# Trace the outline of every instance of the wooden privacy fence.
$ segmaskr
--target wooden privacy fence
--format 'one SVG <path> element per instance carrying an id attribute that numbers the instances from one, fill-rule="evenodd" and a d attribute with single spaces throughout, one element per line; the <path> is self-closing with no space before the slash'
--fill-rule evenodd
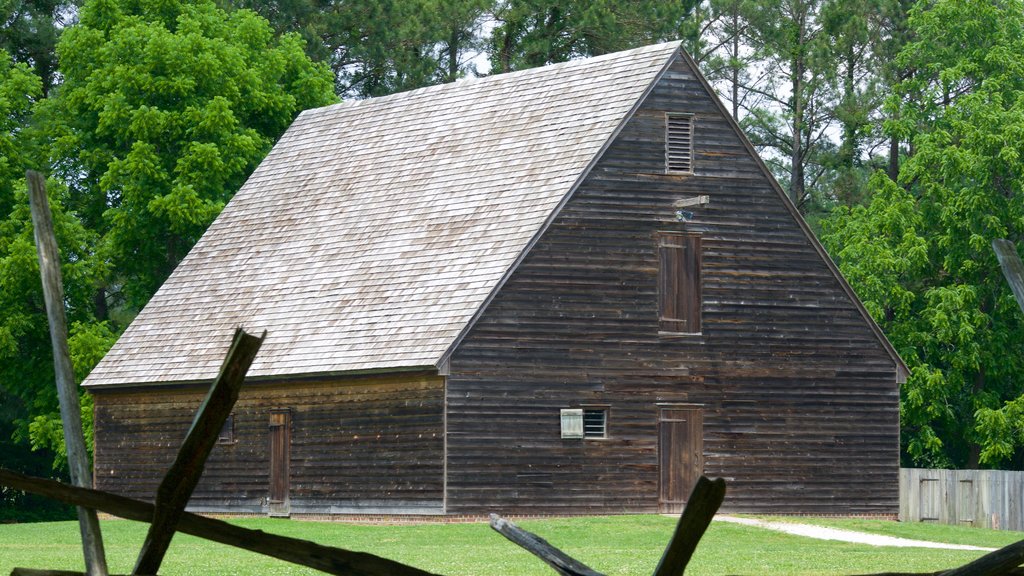
<path id="1" fill-rule="evenodd" d="M 983 470 L 953 470 L 905 468 L 900 470 L 900 520 L 911 522 L 928 522 L 979 527 L 1006 530 L 1024 531 L 1024 472 L 1018 471 Z"/>

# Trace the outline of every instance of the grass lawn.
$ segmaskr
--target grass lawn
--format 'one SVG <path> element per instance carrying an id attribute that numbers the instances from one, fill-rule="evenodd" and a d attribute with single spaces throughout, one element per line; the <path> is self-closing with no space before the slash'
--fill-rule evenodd
<path id="1" fill-rule="evenodd" d="M 887 571 L 934 571 L 957 566 L 980 556 L 980 552 L 875 547 L 802 538 L 739 525 L 714 523 L 704 538 L 687 574 L 701 575 L 846 574 Z M 486 524 L 373 526 L 263 519 L 234 520 L 239 525 L 385 556 L 443 575 L 505 574 L 513 576 L 554 575 L 544 564 L 491 530 Z M 658 516 L 622 516 L 524 521 L 519 523 L 597 570 L 612 575 L 650 575 L 675 525 L 675 519 Z M 77 522 L 0 525 L 0 575 L 9 574 L 13 567 L 82 569 Z M 164 575 L 299 575 L 318 573 L 259 555 L 178 534 L 160 571 Z M 941 526 L 874 521 L 805 519 L 810 522 L 904 537 L 999 547 L 1023 538 L 1024 534 Z M 109 563 L 114 573 L 129 574 L 145 532 L 145 525 L 120 519 L 102 522 Z"/>

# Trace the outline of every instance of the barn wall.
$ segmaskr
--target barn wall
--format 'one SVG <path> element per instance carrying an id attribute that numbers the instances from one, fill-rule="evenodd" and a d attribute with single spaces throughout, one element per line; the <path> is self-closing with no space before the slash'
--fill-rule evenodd
<path id="1" fill-rule="evenodd" d="M 270 410 L 287 409 L 290 420 L 289 512 L 344 513 L 441 513 L 443 505 L 443 377 L 423 375 L 399 375 L 319 381 L 245 385 L 234 410 L 234 441 L 216 445 L 189 508 L 202 511 L 268 512 Z M 151 501 L 160 479 L 172 462 L 206 389 L 157 387 L 127 390 L 95 390 L 96 484 L 101 489 Z"/>
<path id="2" fill-rule="evenodd" d="M 658 511 L 658 403 L 696 404 L 703 410 L 703 472 L 731 482 L 724 509 L 735 512 L 842 514 L 895 514 L 898 506 L 898 394 L 896 366 L 753 159 L 681 58 L 661 81 L 452 356 L 448 390 L 448 512 L 508 511 L 564 513 Z M 658 336 L 656 230 L 701 233 L 703 241 L 703 328 L 698 336 Z M 695 113 L 695 175 L 664 175 L 664 112 Z M 609 406 L 607 440 L 561 439 L 559 409 L 587 405 Z M 709 206 L 690 208 L 696 216 L 689 222 L 677 222 L 673 201 L 699 195 L 710 195 Z"/>

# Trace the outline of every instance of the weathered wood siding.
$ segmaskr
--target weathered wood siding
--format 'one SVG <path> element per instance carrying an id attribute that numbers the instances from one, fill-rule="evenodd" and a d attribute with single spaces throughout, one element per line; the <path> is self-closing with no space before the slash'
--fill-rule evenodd
<path id="1" fill-rule="evenodd" d="M 658 511 L 658 405 L 677 403 L 702 407 L 704 472 L 731 482 L 724 509 L 732 512 L 854 514 L 895 514 L 898 507 L 898 394 L 896 365 L 704 88 L 680 58 L 659 83 L 554 222 L 503 287 L 451 357 L 448 391 L 447 512 L 496 510 L 556 513 Z M 659 230 L 700 233 L 703 247 L 702 334 L 689 336 L 658 335 L 656 234 Z M 694 113 L 694 175 L 664 175 L 664 113 Z M 562 440 L 559 430 L 559 408 L 608 405 L 607 440 Z M 710 195 L 710 206 L 690 208 L 696 216 L 689 222 L 677 222 L 673 201 L 699 195 Z"/>
<path id="2" fill-rule="evenodd" d="M 443 378 L 425 374 L 245 385 L 234 411 L 234 442 L 216 445 L 189 508 L 202 511 L 267 512 L 270 478 L 270 435 L 271 411 L 287 410 L 290 427 L 288 456 L 288 502 L 283 511 L 327 513 L 441 513 L 443 504 Z M 198 388 L 149 387 L 140 390 L 95 390 L 95 475 L 98 488 L 150 501 L 163 474 L 170 465 L 206 390 Z"/>
<path id="3" fill-rule="evenodd" d="M 1024 471 L 983 470 L 900 469 L 900 520 L 906 522 L 925 522 L 1019 531 L 1024 530 Z"/>

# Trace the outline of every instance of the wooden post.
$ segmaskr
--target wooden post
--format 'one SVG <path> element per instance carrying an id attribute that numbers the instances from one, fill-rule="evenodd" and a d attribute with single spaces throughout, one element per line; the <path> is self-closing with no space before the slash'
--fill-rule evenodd
<path id="1" fill-rule="evenodd" d="M 31 212 L 53 351 L 54 369 L 70 475 L 73 485 L 81 487 L 92 487 L 92 478 L 82 428 L 79 397 L 69 353 L 62 281 L 59 255 L 43 175 L 30 169 L 27 174 Z M 78 507 L 78 513 L 87 573 L 94 576 L 106 576 L 107 568 L 99 523 L 95 510 Z"/>
<path id="2" fill-rule="evenodd" d="M 1024 561 L 1024 540 L 989 553 L 963 566 L 944 572 L 942 576 L 1002 576 L 1019 567 Z"/>
<path id="3" fill-rule="evenodd" d="M 655 571 L 653 576 L 678 576 L 682 575 L 704 533 L 724 500 L 727 485 L 723 479 L 709 480 L 706 476 L 701 476 L 694 487 L 678 523 L 675 531 Z"/>
<path id="4" fill-rule="evenodd" d="M 155 501 L 155 512 L 136 564 L 133 575 L 152 575 L 157 573 L 188 501 L 203 472 L 206 460 L 214 447 L 219 433 L 237 400 L 246 374 L 262 343 L 266 333 L 259 337 L 251 336 L 239 327 L 235 333 L 231 346 L 218 375 L 205 398 L 179 451 L 174 462 L 162 480 L 158 488 Z"/>
<path id="5" fill-rule="evenodd" d="M 495 514 L 490 514 L 490 527 L 542 560 L 558 573 L 564 576 L 604 576 L 597 572 L 553 546 L 544 539 L 519 527 Z"/>
<path id="6" fill-rule="evenodd" d="M 1004 239 L 996 239 L 992 241 L 992 245 L 1005 277 L 1011 288 L 1022 311 L 1024 311 L 1024 264 L 1018 254 L 1015 245 L 1011 241 Z"/>

